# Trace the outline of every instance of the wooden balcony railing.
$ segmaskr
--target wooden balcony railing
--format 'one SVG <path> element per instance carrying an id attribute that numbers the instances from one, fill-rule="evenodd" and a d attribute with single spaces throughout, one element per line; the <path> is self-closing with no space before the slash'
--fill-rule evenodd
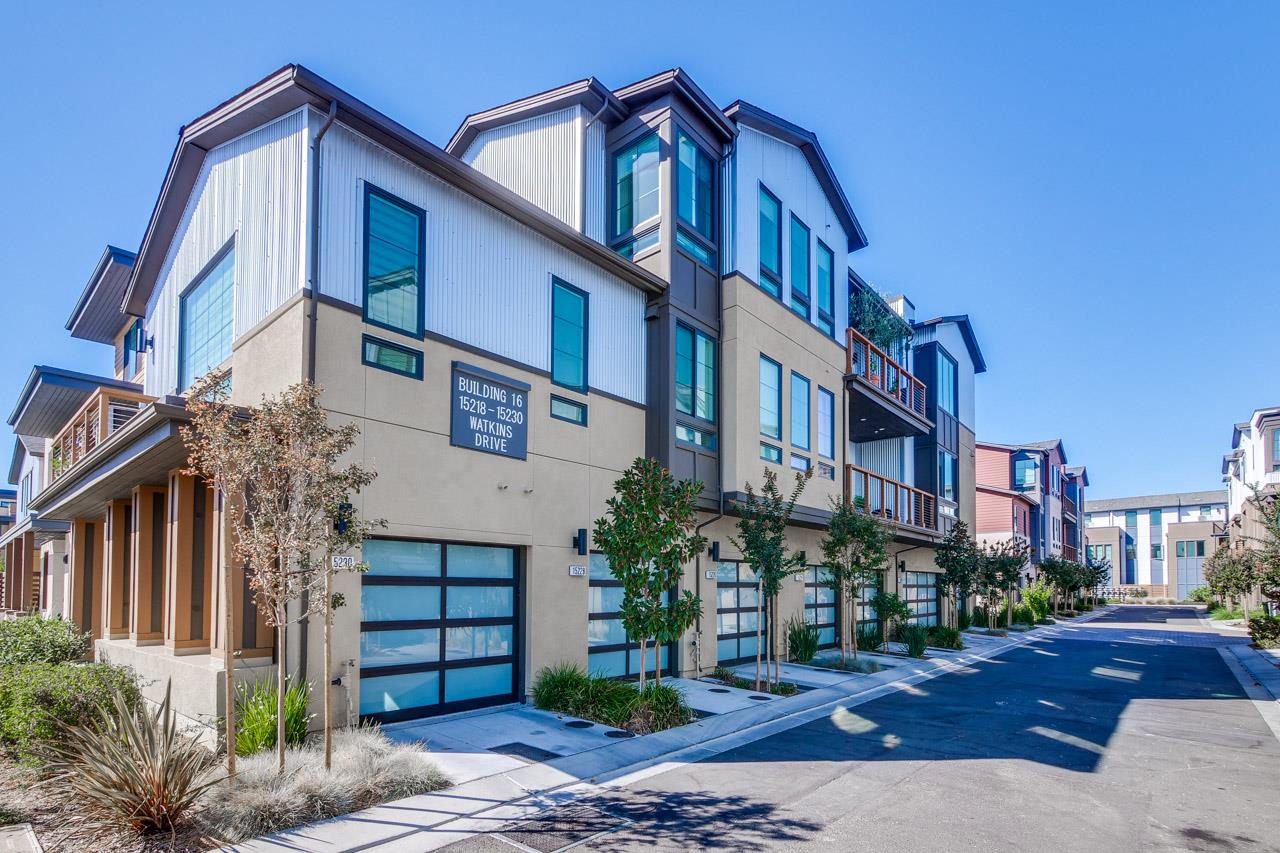
<path id="1" fill-rule="evenodd" d="M 846 374 L 856 376 L 920 417 L 924 417 L 926 409 L 925 396 L 925 385 L 851 326 L 847 331 Z"/>
<path id="2" fill-rule="evenodd" d="M 934 495 L 854 465 L 846 465 L 845 480 L 845 497 L 857 508 L 901 525 L 932 531 L 938 531 L 938 522 L 936 500 Z"/>
<path id="3" fill-rule="evenodd" d="M 1062 496 L 1062 504 L 1064 511 L 1071 513 L 1073 516 L 1077 516 L 1077 505 L 1074 499 L 1064 493 Z"/>
<path id="4" fill-rule="evenodd" d="M 1062 549 L 1064 559 L 1072 561 L 1079 561 L 1079 552 L 1077 548 L 1071 545 L 1064 544 Z"/>
<path id="5" fill-rule="evenodd" d="M 103 387 L 95 391 L 80 409 L 53 439 L 50 446 L 50 483 L 68 473 L 108 437 L 135 416 L 141 409 L 156 398 L 134 392 Z"/>

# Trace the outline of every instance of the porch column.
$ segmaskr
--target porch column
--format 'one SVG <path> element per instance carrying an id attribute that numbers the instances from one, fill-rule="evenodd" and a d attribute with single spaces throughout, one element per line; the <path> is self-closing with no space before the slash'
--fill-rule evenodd
<path id="1" fill-rule="evenodd" d="M 17 538 L 19 580 L 18 584 L 19 600 L 16 609 L 24 611 L 39 607 L 39 568 L 36 564 L 34 549 L 34 532 L 28 532 Z"/>
<path id="2" fill-rule="evenodd" d="M 0 610 L 13 610 L 14 583 L 15 573 L 14 559 L 15 545 L 13 540 L 4 546 L 4 570 L 0 578 L 2 585 L 0 600 Z"/>
<path id="3" fill-rule="evenodd" d="M 209 516 L 210 490 L 202 480 L 174 470 L 169 473 L 169 484 L 166 496 L 166 526 L 164 556 L 165 576 L 163 587 L 165 602 L 163 617 L 165 645 L 176 652 L 194 653 L 208 651 L 210 644 L 210 601 L 213 595 L 211 565 L 212 557 L 211 520 Z"/>
<path id="4" fill-rule="evenodd" d="M 241 565 L 235 565 L 231 572 L 233 620 L 233 648 L 240 650 L 243 658 L 271 656 L 274 645 L 274 631 L 257 610 L 247 574 Z M 223 611 L 224 598 L 222 586 L 226 574 L 223 567 L 226 561 L 234 561 L 235 557 L 230 550 L 233 545 L 233 535 L 229 523 L 229 516 L 224 507 L 222 511 L 215 511 L 215 529 L 220 532 L 219 552 L 222 563 L 214 569 L 213 621 L 214 653 L 221 654 L 225 647 L 225 617 Z M 214 508 L 211 491 L 210 506 Z"/>
<path id="5" fill-rule="evenodd" d="M 72 522 L 68 537 L 68 552 L 69 560 L 68 573 L 70 588 L 68 598 L 70 605 L 68 616 L 83 631 L 89 632 L 92 639 L 102 638 L 102 588 L 104 525 L 101 519 L 76 519 Z"/>
<path id="6" fill-rule="evenodd" d="M 103 618 L 106 631 L 105 638 L 112 639 L 127 637 L 130 631 L 132 550 L 129 546 L 133 512 L 132 501 L 114 500 L 107 503 L 107 513 L 105 543 Z"/>
<path id="7" fill-rule="evenodd" d="M 166 505 L 167 491 L 164 487 L 136 486 L 132 496 L 132 513 L 133 523 L 130 535 L 131 564 L 133 568 L 131 599 L 134 603 L 131 625 L 130 637 L 137 642 L 144 644 L 161 642 L 164 638 L 164 618 L 166 563 Z"/>

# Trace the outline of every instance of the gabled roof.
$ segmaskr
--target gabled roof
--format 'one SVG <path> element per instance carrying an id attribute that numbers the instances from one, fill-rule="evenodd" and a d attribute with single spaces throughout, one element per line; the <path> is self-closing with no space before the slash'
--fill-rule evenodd
<path id="1" fill-rule="evenodd" d="M 1179 493 L 1172 493 L 1086 501 L 1084 509 L 1089 512 L 1171 507 L 1196 506 L 1227 503 L 1227 492 L 1223 490 L 1210 490 Z"/>
<path id="2" fill-rule="evenodd" d="M 625 117 L 627 109 L 609 89 L 595 78 L 591 77 L 538 93 L 467 116 L 445 146 L 445 152 L 461 157 L 480 133 L 491 128 L 580 105 L 593 114 L 603 110 L 616 120 Z"/>
<path id="3" fill-rule="evenodd" d="M 1086 466 L 1071 466 L 1064 468 L 1064 474 L 1071 478 L 1080 480 L 1082 486 L 1089 487 L 1089 482 Z"/>
<path id="4" fill-rule="evenodd" d="M 73 337 L 100 343 L 113 343 L 128 317 L 120 309 L 136 257 L 135 253 L 108 245 L 96 266 L 65 326 Z"/>
<path id="5" fill-rule="evenodd" d="M 25 452 L 25 448 L 20 438 L 15 437 L 8 477 L 8 481 L 12 484 L 17 484 L 21 475 L 22 461 Z"/>
<path id="6" fill-rule="evenodd" d="M 101 386 L 142 393 L 142 385 L 120 380 L 36 364 L 32 369 L 16 404 L 7 421 L 15 433 L 24 436 L 53 437 L 70 419 L 94 391 Z"/>
<path id="7" fill-rule="evenodd" d="M 1251 430 L 1255 421 L 1259 422 L 1280 415 L 1280 407 L 1266 407 L 1254 410 L 1248 421 L 1235 424 L 1233 430 L 1232 449 L 1238 448 L 1243 434 Z"/>
<path id="8" fill-rule="evenodd" d="M 659 73 L 619 88 L 612 93 L 630 111 L 664 94 L 677 94 L 691 104 L 703 120 L 721 135 L 723 142 L 731 142 L 737 135 L 737 128 L 727 117 L 727 111 L 721 111 L 717 104 L 702 90 L 682 68 L 677 67 Z"/>
<path id="9" fill-rule="evenodd" d="M 306 105 L 326 113 L 332 108 L 337 121 L 410 162 L 653 296 L 666 291 L 665 281 L 577 231 L 435 145 L 302 66 L 293 64 L 283 67 L 183 127 L 145 233 L 123 303 L 125 313 L 142 317 L 208 151 L 215 147 Z"/>
<path id="10" fill-rule="evenodd" d="M 959 329 L 974 367 L 975 373 L 984 373 L 988 369 L 980 349 L 968 314 L 942 316 L 912 324 L 913 328 L 922 328 L 945 324 L 955 324 Z"/>
<path id="11" fill-rule="evenodd" d="M 724 114 L 735 123 L 754 128 L 800 148 L 823 189 L 831 206 L 840 220 L 848 236 L 848 250 L 852 252 L 864 248 L 867 244 L 867 238 L 815 134 L 778 116 L 742 100 L 738 100 L 724 110 Z"/>

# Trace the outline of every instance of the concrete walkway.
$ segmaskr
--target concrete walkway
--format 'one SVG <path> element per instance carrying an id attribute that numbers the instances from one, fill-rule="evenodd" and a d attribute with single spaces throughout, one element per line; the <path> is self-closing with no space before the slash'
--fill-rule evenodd
<path id="1" fill-rule="evenodd" d="M 477 777 L 465 751 L 439 752 L 442 770 L 460 772 L 453 787 L 439 792 L 408 798 L 236 845 L 225 849 L 258 853 L 345 853 L 364 850 L 385 853 L 433 850 L 599 791 L 599 786 L 675 763 L 695 761 L 830 715 L 836 708 L 848 708 L 901 691 L 913 692 L 917 684 L 948 673 L 969 671 L 970 666 L 1036 640 L 1044 629 L 1002 638 L 985 637 L 968 650 L 934 655 L 925 660 L 894 659 L 899 664 L 870 675 L 838 673 L 839 679 L 789 697 L 777 697 L 723 710 L 681 727 L 641 737 L 620 740 L 542 762 L 524 763 Z M 454 734 L 475 727 L 480 729 L 504 717 L 489 713 L 470 720 L 460 715 Z M 705 690 L 717 686 L 704 681 L 672 680 L 698 693 L 690 699 L 702 703 Z M 546 713 L 523 707 L 503 709 L 498 714 L 518 714 L 526 724 Z M 815 668 L 787 665 L 787 681 Z M 416 726 L 429 745 L 432 739 L 430 721 Z M 1079 616 L 1076 623 L 1096 618 L 1106 610 Z M 831 679 L 818 673 L 808 678 Z M 405 725 L 397 735 L 413 728 Z"/>
<path id="2" fill-rule="evenodd" d="M 42 849 L 30 824 L 23 823 L 0 827 L 0 853 L 41 853 Z"/>

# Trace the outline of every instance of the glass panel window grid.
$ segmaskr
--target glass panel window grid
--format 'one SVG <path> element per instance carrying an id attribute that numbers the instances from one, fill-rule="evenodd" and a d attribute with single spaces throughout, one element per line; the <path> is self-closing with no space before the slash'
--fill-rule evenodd
<path id="1" fill-rule="evenodd" d="M 1014 462 L 1014 487 L 1021 490 L 1035 489 L 1038 484 L 1038 465 L 1036 460 L 1028 458 L 1016 458 Z"/>
<path id="2" fill-rule="evenodd" d="M 229 251 L 181 298 L 180 315 L 180 390 L 185 391 L 199 378 L 220 365 L 230 357 L 233 339 L 235 251 Z"/>
<path id="3" fill-rule="evenodd" d="M 590 673 L 619 678 L 638 677 L 641 668 L 638 642 L 631 640 L 622 625 L 620 614 L 623 598 L 622 584 L 614 577 L 605 554 L 593 553 L 588 556 L 589 589 L 587 635 L 587 666 Z M 651 639 L 647 646 L 645 665 L 646 672 L 652 675 L 658 666 L 666 674 L 669 670 L 669 647 L 665 645 L 658 650 Z M 663 593 L 662 599 L 665 604 L 670 601 L 670 593 Z"/>
<path id="4" fill-rule="evenodd" d="M 835 481 L 835 468 L 833 465 L 819 461 L 817 465 L 817 475 L 819 478 L 826 479 L 831 481 Z"/>
<path id="5" fill-rule="evenodd" d="M 790 425 L 792 446 L 804 450 L 810 450 L 810 384 L 808 379 L 797 373 L 791 372 L 790 396 L 791 418 Z"/>
<path id="6" fill-rule="evenodd" d="M 782 370 L 781 365 L 762 355 L 760 359 L 760 432 L 764 437 L 781 440 L 782 403 L 781 399 L 782 389 L 781 384 Z"/>
<path id="7" fill-rule="evenodd" d="M 422 247 L 425 216 L 422 211 L 370 187 L 366 194 L 364 293 L 365 318 L 368 322 L 420 338 L 423 332 Z"/>
<path id="8" fill-rule="evenodd" d="M 678 196 L 678 213 L 680 218 L 708 241 L 714 240 L 714 161 L 683 131 L 677 130 L 678 164 L 677 186 Z"/>
<path id="9" fill-rule="evenodd" d="M 835 449 L 835 399 L 834 394 L 826 389 L 818 387 L 818 453 L 825 458 L 834 459 Z"/>
<path id="10" fill-rule="evenodd" d="M 760 445 L 760 456 L 763 460 L 777 464 L 781 464 L 782 460 L 782 450 L 775 446 L 762 442 Z"/>
<path id="11" fill-rule="evenodd" d="M 1154 528 L 1158 528 L 1162 527 L 1162 509 L 1153 509 L 1149 511 L 1149 516 L 1150 526 Z"/>
<path id="12" fill-rule="evenodd" d="M 710 422 L 715 422 L 715 382 L 716 356 L 715 341 L 710 336 L 682 324 L 676 324 L 676 411 Z"/>
<path id="13" fill-rule="evenodd" d="M 658 216 L 660 209 L 659 174 L 659 155 L 660 143 L 656 133 L 652 133 L 614 155 L 614 173 L 615 179 L 614 206 L 615 211 L 614 236 L 622 236 L 631 232 L 636 226 Z"/>
<path id="14" fill-rule="evenodd" d="M 676 238 L 677 245 L 706 266 L 712 267 L 713 263 L 711 251 L 688 235 L 683 228 L 678 228 Z"/>
<path id="15" fill-rule="evenodd" d="M 810 230 L 793 214 L 790 221 L 790 237 L 791 309 L 808 320 L 810 309 Z"/>
<path id="16" fill-rule="evenodd" d="M 742 663 L 755 658 L 758 646 L 756 633 L 760 616 L 756 608 L 761 604 L 756 576 L 747 564 L 726 560 L 717 565 L 717 662 L 722 665 Z M 766 618 L 764 628 L 769 627 Z"/>
<path id="17" fill-rule="evenodd" d="M 817 324 L 824 333 L 834 336 L 834 256 L 832 251 L 818 239 L 816 250 L 817 308 Z"/>
<path id="18" fill-rule="evenodd" d="M 811 466 L 811 460 L 807 457 L 792 453 L 790 456 L 790 465 L 792 469 L 803 472 L 808 470 Z"/>
<path id="19" fill-rule="evenodd" d="M 939 349 L 938 354 L 938 387 L 937 398 L 939 408 L 951 415 L 956 417 L 958 408 L 957 393 L 957 363 L 948 355 Z"/>
<path id="20" fill-rule="evenodd" d="M 675 428 L 675 435 L 678 440 L 698 445 L 709 450 L 716 450 L 716 436 L 712 432 L 682 424 L 677 424 Z"/>
<path id="21" fill-rule="evenodd" d="M 370 568 L 361 578 L 361 716 L 385 722 L 515 700 L 518 651 L 517 554 L 511 547 L 379 539 L 364 542 L 363 557 Z"/>
<path id="22" fill-rule="evenodd" d="M 945 450 L 938 450 L 938 496 L 949 501 L 957 501 L 958 460 L 956 456 Z"/>
<path id="23" fill-rule="evenodd" d="M 821 566 L 810 566 L 805 569 L 805 621 L 818 628 L 820 648 L 834 647 L 838 641 L 838 630 L 839 614 L 834 590 L 822 581 L 826 573 Z"/>
<path id="24" fill-rule="evenodd" d="M 365 335 L 363 339 L 362 364 L 420 380 L 423 376 L 422 353 L 415 350 Z"/>
<path id="25" fill-rule="evenodd" d="M 550 401 L 550 415 L 554 418 L 583 426 L 587 425 L 588 410 L 586 405 L 556 396 L 551 394 Z"/>
<path id="26" fill-rule="evenodd" d="M 939 600 L 936 574 L 923 572 L 906 572 L 903 577 L 904 599 L 912 613 L 909 621 L 915 624 L 931 626 L 938 624 Z"/>
<path id="27" fill-rule="evenodd" d="M 558 279 L 553 279 L 552 289 L 551 368 L 551 378 L 553 383 L 572 389 L 585 392 L 588 385 L 588 294 Z"/>
<path id="28" fill-rule="evenodd" d="M 759 244 L 760 286 L 776 298 L 781 295 L 781 261 L 782 227 L 781 204 L 768 190 L 761 186 L 759 193 Z"/>

